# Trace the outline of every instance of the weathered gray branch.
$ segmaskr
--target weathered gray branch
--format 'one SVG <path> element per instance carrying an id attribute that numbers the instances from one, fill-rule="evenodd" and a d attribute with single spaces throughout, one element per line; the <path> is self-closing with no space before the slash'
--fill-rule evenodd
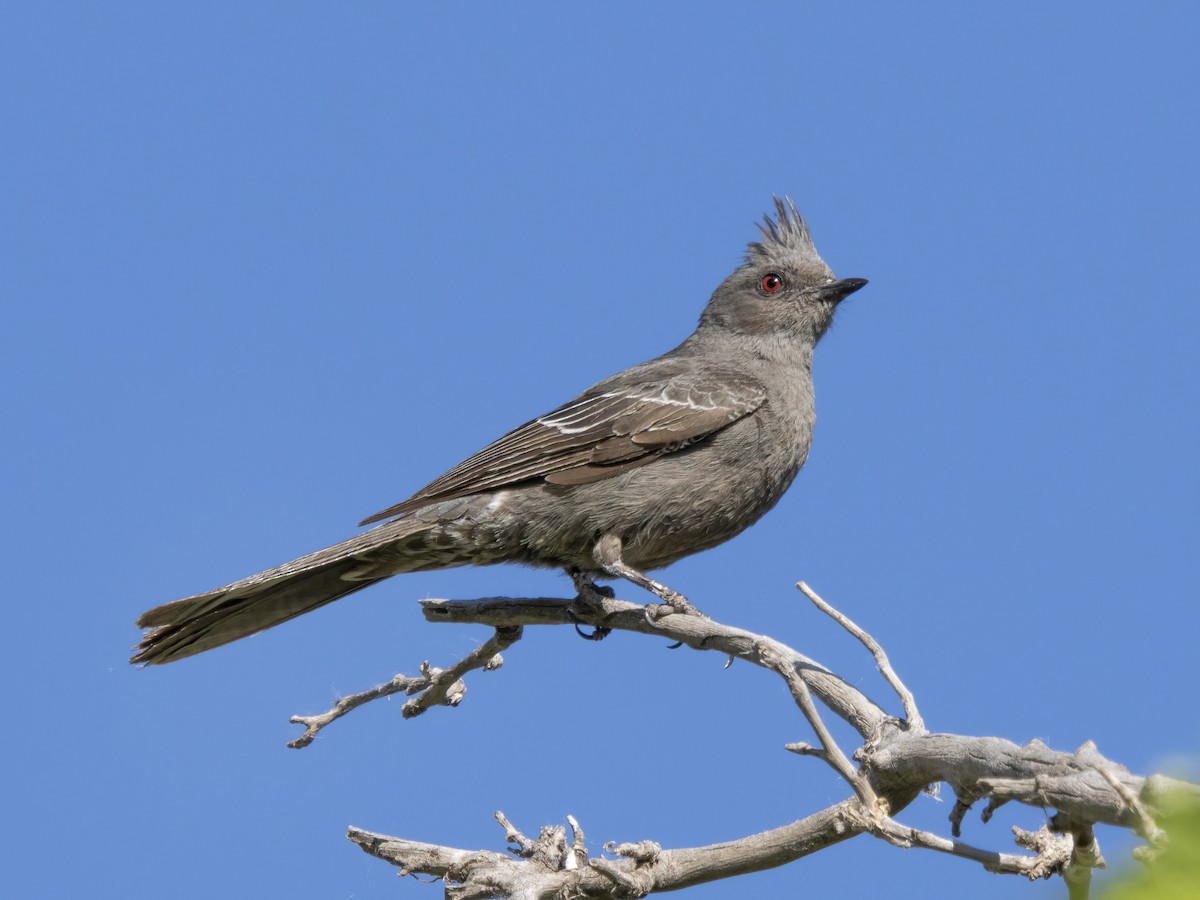
<path id="1" fill-rule="evenodd" d="M 497 814 L 517 858 L 489 851 L 468 851 L 349 829 L 348 837 L 369 853 L 413 873 L 444 878 L 449 900 L 479 900 L 483 898 L 638 897 L 781 865 L 864 832 L 899 846 L 929 849 L 974 861 L 991 871 L 1040 878 L 1062 874 L 1072 900 L 1086 898 L 1093 868 L 1104 864 L 1092 828 L 1097 823 L 1133 828 L 1153 842 L 1159 833 L 1154 822 L 1167 792 L 1183 790 L 1200 799 L 1200 788 L 1156 776 L 1146 779 L 1103 757 L 1090 742 L 1073 753 L 1056 751 L 1035 740 L 1022 747 L 1000 738 L 931 733 L 925 729 L 914 700 L 875 639 L 800 583 L 800 587 L 816 605 L 864 644 L 904 707 L 905 719 L 894 718 L 858 690 L 818 663 L 779 641 L 693 615 L 648 613 L 646 607 L 591 593 L 574 601 L 544 598 L 422 601 L 428 621 L 483 624 L 497 629 L 492 641 L 424 685 L 417 712 L 446 701 L 451 680 L 485 664 L 488 657 L 517 639 L 524 625 L 578 625 L 656 635 L 698 650 L 710 650 L 746 661 L 780 675 L 817 735 L 820 748 L 799 742 L 787 748 L 830 764 L 854 790 L 853 797 L 794 823 L 731 842 L 695 848 L 662 849 L 650 841 L 606 847 L 612 857 L 589 857 L 579 823 L 569 817 L 572 840 L 562 826 L 547 827 L 532 841 Z M 972 804 L 986 798 L 985 823 L 999 804 L 1012 801 L 1059 810 L 1039 832 L 1014 829 L 1015 840 L 1027 853 L 998 853 L 904 826 L 893 817 L 931 785 L 944 782 L 954 790 L 957 800 L 949 817 L 955 839 Z M 864 741 L 851 760 L 822 722 L 814 698 L 854 727 Z M 389 689 L 385 686 L 345 700 L 347 709 L 324 714 L 334 718 Z"/>
<path id="2" fill-rule="evenodd" d="M 783 865 L 863 832 L 866 827 L 852 814 L 858 800 L 847 800 L 791 824 L 734 841 L 694 848 L 660 850 L 649 841 L 607 848 L 619 858 L 590 857 L 582 867 L 572 846 L 568 848 L 562 828 L 546 828 L 539 838 L 547 852 L 517 859 L 490 851 L 468 851 L 380 835 L 351 826 L 346 836 L 368 853 L 401 868 L 403 872 L 433 875 L 447 879 L 446 895 L 449 900 L 500 897 L 534 900 L 538 898 L 640 896 L 654 892 L 668 891 Z"/>
<path id="3" fill-rule="evenodd" d="M 390 681 L 376 687 L 341 698 L 332 708 L 321 714 L 308 716 L 295 715 L 290 718 L 290 723 L 307 726 L 304 735 L 288 744 L 290 748 L 298 749 L 309 746 L 322 728 L 356 708 L 373 700 L 399 693 L 419 695 L 403 704 L 402 715 L 406 718 L 416 717 L 435 705 L 457 706 L 465 696 L 467 686 L 461 679 L 468 672 L 475 669 L 494 671 L 503 665 L 502 651 L 521 638 L 521 626 L 497 627 L 494 635 L 457 663 L 445 670 L 432 667 L 428 661 L 422 663 L 419 676 L 396 675 Z"/>
<path id="4" fill-rule="evenodd" d="M 879 800 L 869 782 L 858 772 L 823 722 L 812 698 L 811 693 L 804 679 L 789 661 L 775 653 L 773 648 L 765 647 L 760 650 L 760 657 L 774 669 L 785 680 L 794 699 L 815 732 L 821 744 L 820 758 L 829 764 L 852 787 L 864 808 L 873 810 L 877 808 Z"/>
<path id="5" fill-rule="evenodd" d="M 573 625 L 579 622 L 619 630 L 659 636 L 695 649 L 718 652 L 770 670 L 774 667 L 761 658 L 762 650 L 773 651 L 776 656 L 792 664 L 816 697 L 835 714 L 849 723 L 866 740 L 877 738 L 887 726 L 903 725 L 857 689 L 818 663 L 775 639 L 716 622 L 706 617 L 682 615 L 664 615 L 652 622 L 647 618 L 645 606 L 606 597 L 587 604 L 557 598 L 514 598 L 495 597 L 473 600 L 453 600 L 433 599 L 420 601 L 427 621 L 480 624 L 496 627 L 519 625 Z"/>
<path id="6" fill-rule="evenodd" d="M 905 712 L 905 717 L 910 729 L 919 731 L 924 730 L 924 723 L 921 717 L 914 697 L 895 672 L 884 650 L 872 636 L 842 613 L 820 598 L 805 582 L 801 581 L 796 585 L 821 611 L 832 618 L 862 643 L 872 653 L 881 674 L 900 698 Z"/>

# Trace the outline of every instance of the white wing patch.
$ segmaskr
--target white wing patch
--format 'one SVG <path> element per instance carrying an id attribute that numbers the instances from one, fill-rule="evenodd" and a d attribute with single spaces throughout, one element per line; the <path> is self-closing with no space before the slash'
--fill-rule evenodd
<path id="1" fill-rule="evenodd" d="M 725 405 L 714 401 L 709 394 L 706 402 L 700 401 L 690 392 L 684 397 L 672 396 L 672 384 L 668 383 L 656 394 L 641 394 L 615 391 L 603 393 L 574 403 L 551 414 L 537 418 L 536 423 L 555 430 L 564 435 L 579 434 L 597 427 L 596 412 L 610 401 L 625 398 L 640 402 L 701 412 L 711 411 Z M 649 431 L 661 430 L 667 425 L 655 425 L 648 427 Z"/>
<path id="2" fill-rule="evenodd" d="M 555 429 L 564 434 L 574 434 L 581 433 L 595 427 L 595 420 L 588 421 L 592 414 L 594 407 L 604 401 L 621 395 L 614 392 L 608 392 L 577 402 L 559 410 L 553 415 L 539 417 L 535 421 L 539 424 Z M 584 425 L 579 425 L 579 421 L 585 421 Z"/>

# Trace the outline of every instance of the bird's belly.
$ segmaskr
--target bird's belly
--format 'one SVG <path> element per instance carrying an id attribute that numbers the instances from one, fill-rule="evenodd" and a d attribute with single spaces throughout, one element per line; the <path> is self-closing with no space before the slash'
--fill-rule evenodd
<path id="1" fill-rule="evenodd" d="M 502 513 L 512 525 L 508 552 L 527 564 L 571 566 L 594 571 L 593 547 L 601 536 L 612 533 L 621 538 L 625 563 L 644 571 L 668 565 L 683 557 L 715 546 L 739 534 L 769 510 L 787 489 L 802 464 L 808 445 L 787 448 L 786 458 L 769 459 L 760 451 L 754 432 L 745 432 L 664 456 L 648 465 L 596 483 L 566 487 L 544 484 L 515 489 L 505 498 Z"/>

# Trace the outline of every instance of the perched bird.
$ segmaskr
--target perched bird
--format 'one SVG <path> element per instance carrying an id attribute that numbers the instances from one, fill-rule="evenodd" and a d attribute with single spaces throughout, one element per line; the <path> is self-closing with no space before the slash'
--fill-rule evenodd
<path id="1" fill-rule="evenodd" d="M 335 545 L 217 589 L 150 609 L 136 623 L 147 630 L 130 662 L 155 665 L 184 658 L 269 628 L 399 573 L 508 562 L 566 569 L 582 590 L 595 578 L 624 578 L 683 609 L 687 600 L 644 574 L 730 539 L 755 522 L 779 500 L 807 459 L 815 420 L 812 369 L 814 347 L 829 327 L 839 302 L 868 283 L 860 278 L 837 279 L 815 250 L 806 224 L 790 200 L 775 199 L 775 217 L 764 217 L 760 240 L 749 244 L 744 262 L 715 289 L 694 332 L 674 350 L 605 379 L 561 407 L 525 423 L 445 473 L 410 498 L 363 521 L 377 526 Z"/>

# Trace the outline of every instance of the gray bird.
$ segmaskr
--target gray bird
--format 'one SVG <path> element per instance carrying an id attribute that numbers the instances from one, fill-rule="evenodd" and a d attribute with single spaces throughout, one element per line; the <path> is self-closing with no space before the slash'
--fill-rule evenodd
<path id="1" fill-rule="evenodd" d="M 760 241 L 749 244 L 744 262 L 717 287 L 690 336 L 670 352 L 606 378 L 566 404 L 515 429 L 455 467 L 406 500 L 364 520 L 376 527 L 335 545 L 217 589 L 150 609 L 136 623 L 147 630 L 131 663 L 159 664 L 181 659 L 272 627 L 399 573 L 508 562 L 566 569 L 582 591 L 596 578 L 624 578 L 684 611 L 687 599 L 643 574 L 732 538 L 754 523 L 780 500 L 807 458 L 815 419 L 812 368 L 814 348 L 831 323 L 839 302 L 868 283 L 860 278 L 837 279 L 815 250 L 806 224 L 790 200 L 775 199 L 776 218 L 764 217 Z"/>

